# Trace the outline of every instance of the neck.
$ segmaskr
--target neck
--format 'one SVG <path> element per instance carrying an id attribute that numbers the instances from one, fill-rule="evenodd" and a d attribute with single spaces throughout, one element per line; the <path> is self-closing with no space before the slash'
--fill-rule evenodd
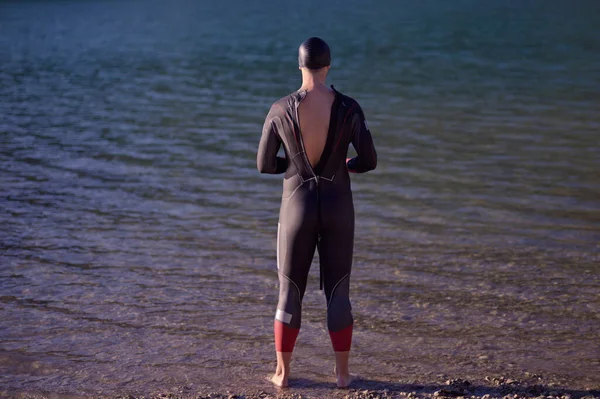
<path id="1" fill-rule="evenodd" d="M 321 89 L 326 88 L 326 74 L 314 74 L 307 71 L 307 70 L 302 69 L 302 84 L 300 90 L 311 91 L 315 89 Z"/>

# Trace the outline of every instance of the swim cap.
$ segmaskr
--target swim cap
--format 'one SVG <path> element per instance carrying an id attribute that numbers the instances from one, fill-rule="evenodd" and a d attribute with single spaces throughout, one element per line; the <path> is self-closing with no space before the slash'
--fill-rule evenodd
<path id="1" fill-rule="evenodd" d="M 299 48 L 298 62 L 300 67 L 311 69 L 319 69 L 330 65 L 331 60 L 330 49 L 326 42 L 317 37 L 311 37 L 302 43 Z"/>

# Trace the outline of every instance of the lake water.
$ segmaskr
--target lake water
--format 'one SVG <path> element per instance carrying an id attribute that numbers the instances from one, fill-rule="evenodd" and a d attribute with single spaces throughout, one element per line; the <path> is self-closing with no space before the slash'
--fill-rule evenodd
<path id="1" fill-rule="evenodd" d="M 362 103 L 380 156 L 377 170 L 352 177 L 357 225 L 351 292 L 355 321 L 353 369 L 368 379 L 393 382 L 431 382 L 447 376 L 482 380 L 484 376 L 541 374 L 576 389 L 600 386 L 600 3 L 596 1 L 307 1 L 300 4 L 270 1 L 91 1 L 0 2 L 0 388 L 96 395 L 148 391 L 175 386 L 229 388 L 266 386 L 262 378 L 274 370 L 273 319 L 278 296 L 275 245 L 282 176 L 259 175 L 254 161 L 263 121 L 271 103 L 300 87 L 296 48 L 307 36 L 321 36 L 331 45 L 333 60 L 329 83 Z M 325 323 L 325 298 L 318 288 L 318 265 L 315 258 L 303 307 L 303 323 L 292 368 L 307 392 L 328 392 L 321 384 L 332 381 L 333 360 Z"/>

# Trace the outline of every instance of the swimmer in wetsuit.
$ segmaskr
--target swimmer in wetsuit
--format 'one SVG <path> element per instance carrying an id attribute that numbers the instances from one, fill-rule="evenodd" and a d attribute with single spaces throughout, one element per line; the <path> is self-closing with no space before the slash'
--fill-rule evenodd
<path id="1" fill-rule="evenodd" d="M 299 47 L 299 67 L 302 73 L 303 84 L 299 90 L 275 102 L 272 106 L 265 121 L 257 155 L 257 167 L 260 172 L 274 174 L 285 173 L 277 236 L 277 262 L 280 290 L 274 325 L 275 344 L 277 355 L 277 368 L 271 382 L 284 388 L 288 384 L 289 364 L 301 323 L 301 305 L 314 252 L 318 248 L 321 271 L 321 285 L 324 289 L 327 302 L 327 324 L 336 359 L 337 387 L 347 387 L 352 379 L 347 368 L 351 344 L 353 321 L 349 296 L 349 283 L 353 253 L 354 227 L 354 211 L 349 172 L 362 173 L 376 168 L 377 158 L 371 135 L 360 106 L 355 100 L 324 84 L 330 67 L 330 51 L 328 45 L 320 38 L 309 38 Z M 350 159 L 345 158 L 351 142 L 358 155 Z M 285 157 L 277 157 L 281 144 L 285 150 Z"/>

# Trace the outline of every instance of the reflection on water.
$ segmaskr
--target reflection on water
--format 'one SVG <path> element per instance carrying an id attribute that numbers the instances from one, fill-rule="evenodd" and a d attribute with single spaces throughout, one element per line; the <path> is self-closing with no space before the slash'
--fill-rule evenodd
<path id="1" fill-rule="evenodd" d="M 519 376 L 526 371 L 555 375 L 573 388 L 598 385 L 600 310 L 600 160 L 597 74 L 591 66 L 599 64 L 598 9 L 596 2 L 580 2 L 576 8 L 560 2 L 478 6 L 464 2 L 349 7 L 332 24 L 306 10 L 288 10 L 289 19 L 275 18 L 274 10 L 232 0 L 216 6 L 182 3 L 168 9 L 162 4 L 40 3 L 6 3 L 0 6 L 0 313 L 0 387 L 86 393 L 142 392 L 171 385 L 254 386 L 273 368 L 272 319 L 277 297 L 275 238 L 282 176 L 259 176 L 253 160 L 268 104 L 299 86 L 294 50 L 311 29 L 328 40 L 335 52 L 331 80 L 338 90 L 358 98 L 366 112 L 381 159 L 376 172 L 354 177 L 357 225 L 352 293 L 355 318 L 354 359 L 358 374 L 387 381 L 431 380 L 442 374 L 477 379 L 493 373 Z M 310 381 L 331 381 L 332 360 L 325 325 L 325 302 L 314 266 L 309 282 L 294 369 Z M 328 2 L 326 15 L 340 11 Z"/>

